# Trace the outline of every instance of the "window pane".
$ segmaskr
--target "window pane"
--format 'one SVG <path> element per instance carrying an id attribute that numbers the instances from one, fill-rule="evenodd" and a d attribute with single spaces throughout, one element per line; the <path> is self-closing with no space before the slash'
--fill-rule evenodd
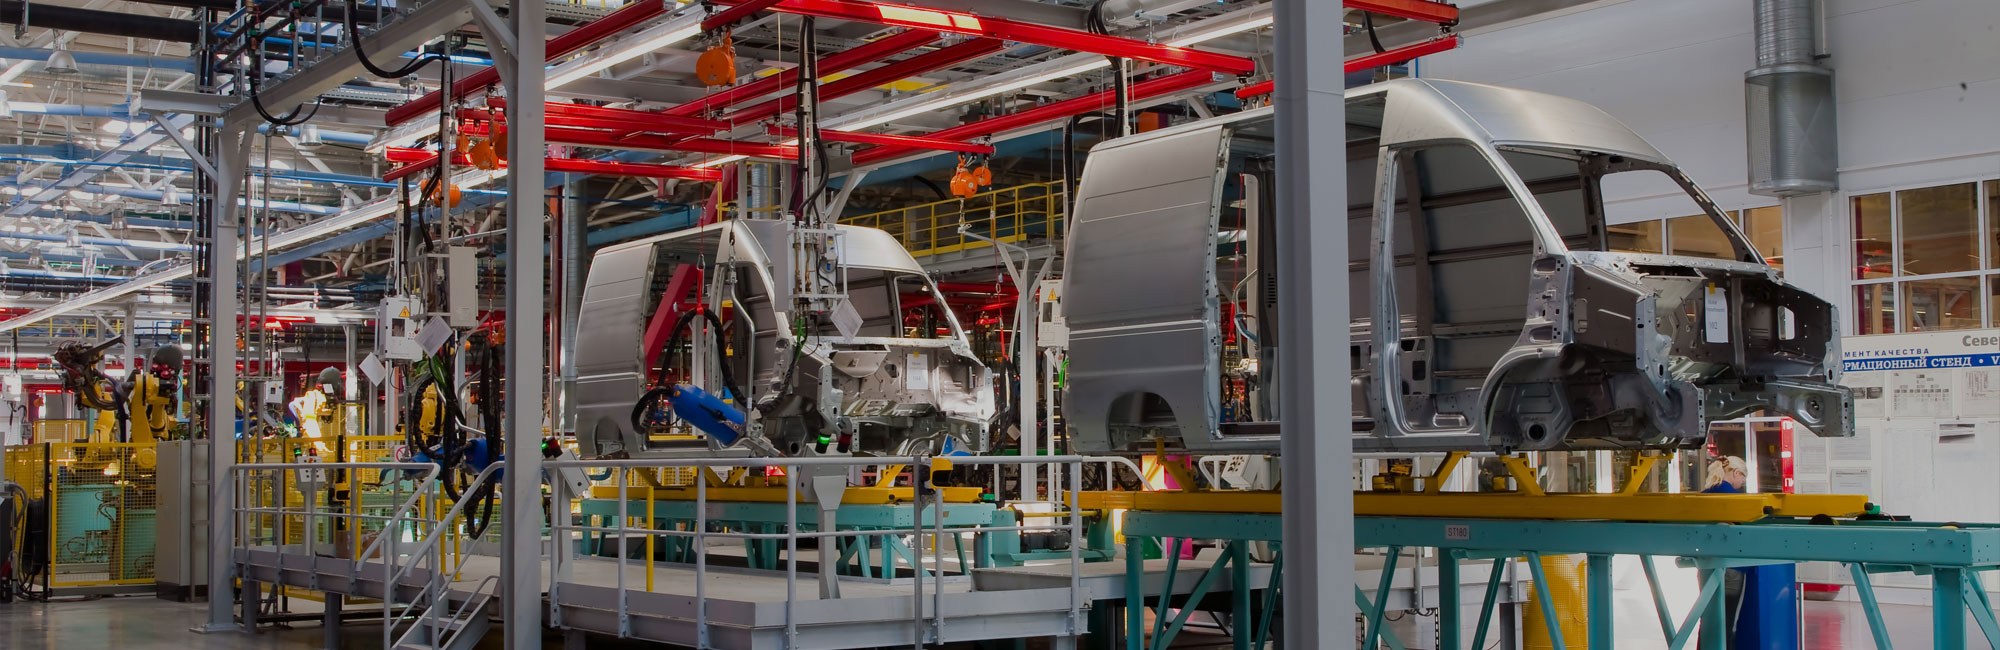
<path id="1" fill-rule="evenodd" d="M 1987 268 L 2000 269 L 2000 181 L 1986 181 L 1985 186 L 1985 193 L 1987 197 L 1988 235 Z"/>
<path id="2" fill-rule="evenodd" d="M 1961 277 L 1907 281 L 1902 283 L 1908 316 L 1904 324 L 1906 332 L 1976 329 L 1982 325 L 1980 285 L 1978 277 Z"/>
<path id="3" fill-rule="evenodd" d="M 1902 275 L 1920 275 L 1975 270 L 1979 268 L 1976 186 L 1971 183 L 1901 191 L 1896 194 L 1900 210 Z"/>
<path id="4" fill-rule="evenodd" d="M 1668 219 L 1667 230 L 1669 234 L 1670 255 L 1723 259 L 1732 259 L 1734 252 L 1724 231 L 1707 214 Z"/>
<path id="5" fill-rule="evenodd" d="M 1742 227 L 1751 242 L 1771 265 L 1783 269 L 1783 210 L 1778 206 L 1747 209 L 1743 212 Z"/>
<path id="6" fill-rule="evenodd" d="M 1861 335 L 1895 333 L 1896 316 L 1894 287 L 1892 283 L 1872 284 L 1855 286 L 1855 310 L 1858 316 L 1858 325 L 1856 333 Z"/>
<path id="7" fill-rule="evenodd" d="M 1610 251 L 1617 252 L 1659 254 L 1664 253 L 1663 224 L 1659 219 L 1608 226 L 1607 231 Z"/>
<path id="8" fill-rule="evenodd" d="M 1994 315 L 1994 327 L 2000 327 L 2000 275 L 1987 276 L 1987 285 L 1990 298 L 1989 302 L 1988 313 Z"/>
<path id="9" fill-rule="evenodd" d="M 1854 229 L 1853 249 L 1855 257 L 1855 279 L 1865 279 L 1891 277 L 1893 270 L 1890 194 L 1882 193 L 1851 198 Z"/>

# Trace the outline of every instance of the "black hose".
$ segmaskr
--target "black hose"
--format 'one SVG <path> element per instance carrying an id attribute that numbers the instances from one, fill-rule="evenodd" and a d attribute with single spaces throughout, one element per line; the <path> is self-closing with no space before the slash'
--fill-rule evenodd
<path id="1" fill-rule="evenodd" d="M 654 373 L 653 387 L 639 399 L 629 417 L 634 431 L 644 431 L 645 415 L 658 400 L 668 397 L 673 388 L 667 384 L 667 373 L 672 352 L 680 347 L 684 340 L 683 335 L 691 330 L 690 326 L 697 317 L 703 318 L 713 329 L 717 350 L 726 349 L 726 332 L 719 318 L 705 309 L 696 309 L 682 314 L 676 321 L 666 342 L 661 349 L 659 361 Z M 723 387 L 731 397 L 741 403 L 747 400 L 748 396 L 736 381 L 729 363 L 725 360 L 719 364 Z M 690 367 L 695 362 L 690 358 Z"/>
<path id="2" fill-rule="evenodd" d="M 433 61 L 443 61 L 447 57 L 442 53 L 423 53 L 411 62 L 393 71 L 383 68 L 374 63 L 363 49 L 361 36 L 357 30 L 354 16 L 358 9 L 357 0 L 346 0 L 347 15 L 343 19 L 353 50 L 364 67 L 371 73 L 379 77 L 390 79 L 400 79 L 414 74 Z"/>

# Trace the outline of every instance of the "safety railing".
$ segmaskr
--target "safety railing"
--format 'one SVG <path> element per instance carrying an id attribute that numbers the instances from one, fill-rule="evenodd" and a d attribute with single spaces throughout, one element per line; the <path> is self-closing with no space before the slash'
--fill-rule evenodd
<path id="1" fill-rule="evenodd" d="M 799 541 L 815 540 L 819 553 L 818 572 L 836 574 L 823 582 L 839 582 L 833 557 L 845 556 L 842 545 L 866 555 L 872 542 L 896 544 L 898 538 L 909 536 L 912 605 L 910 618 L 917 645 L 940 642 L 948 619 L 942 606 L 946 583 L 946 545 L 963 550 L 966 536 L 972 536 L 974 549 L 991 548 L 993 537 L 1061 527 L 1070 535 L 1067 629 L 1070 636 L 1083 633 L 1080 581 L 1085 515 L 1077 506 L 1084 463 L 1115 463 L 1117 459 L 1076 456 L 1018 457 L 914 457 L 589 460 L 547 461 L 550 472 L 610 470 L 613 525 L 590 525 L 571 518 L 581 512 L 578 495 L 569 494 L 562 481 L 551 481 L 553 511 L 567 514 L 553 518 L 550 531 L 555 547 L 549 585 L 552 623 L 562 626 L 562 584 L 571 577 L 580 543 L 591 534 L 616 538 L 616 578 L 615 587 L 619 637 L 632 635 L 629 595 L 635 589 L 627 575 L 635 562 L 643 564 L 643 592 L 653 592 L 658 555 L 655 538 L 689 542 L 693 577 L 694 620 L 698 647 L 711 647 L 708 590 L 711 562 L 707 541 L 716 539 L 783 544 L 785 586 L 784 629 L 787 647 L 796 647 L 798 635 Z M 933 469 L 986 465 L 1018 465 L 1026 463 L 1066 466 L 1069 488 L 1054 497 L 1066 510 L 1039 515 L 1062 521 L 1057 524 L 947 526 L 942 495 L 930 482 Z M 861 468 L 899 466 L 915 469 L 911 497 L 907 503 L 888 502 L 872 508 L 909 508 L 909 526 L 843 530 L 829 517 L 801 522 L 799 506 L 808 504 L 792 481 L 811 481 L 813 475 L 846 477 Z M 710 498 L 710 469 L 782 470 L 785 514 L 781 532 L 748 532 L 721 530 L 712 524 L 727 498 Z M 705 479 L 692 482 L 691 530 L 658 529 L 656 491 L 645 488 L 642 499 L 632 498 L 631 470 L 700 469 Z M 885 561 L 883 574 L 893 584 L 900 568 Z M 960 577 L 969 576 L 972 567 L 961 556 L 958 563 Z M 644 548 L 642 559 L 632 559 L 634 536 Z M 984 563 L 984 556 L 975 549 L 974 563 Z M 924 548 L 931 550 L 927 563 L 921 553 Z M 737 476 L 761 472 L 731 472 Z"/>
<path id="2" fill-rule="evenodd" d="M 1004 243 L 1058 240 L 1062 234 L 1065 204 L 1062 181 L 998 188 L 969 198 L 940 201 L 841 219 L 841 223 L 876 228 L 888 232 L 916 257 L 980 248 L 992 244 L 961 232 L 960 225 L 965 225 L 967 232 Z"/>
<path id="3" fill-rule="evenodd" d="M 347 578 L 359 582 L 369 561 L 378 559 L 382 584 L 385 648 L 394 640 L 397 586 L 421 564 L 432 569 L 432 579 L 422 591 L 427 597 L 450 583 L 450 572 L 443 571 L 446 554 L 458 550 L 448 534 L 453 517 L 463 509 L 463 502 L 446 507 L 438 466 L 431 463 L 353 462 L 345 463 L 251 463 L 232 466 L 238 494 L 233 547 L 240 550 L 268 547 L 276 548 L 279 573 L 286 571 L 289 557 L 302 554 L 309 562 L 325 553 L 351 560 Z M 367 500 L 370 490 L 390 496 L 393 507 L 364 509 L 320 508 L 320 490 L 329 490 L 346 479 L 351 500 Z M 350 532 L 322 542 L 317 534 L 294 535 L 294 531 L 317 529 Z M 388 478 L 372 486 L 357 481 L 362 471 L 373 471 Z M 295 501 L 285 497 L 294 493 L 305 497 Z"/>

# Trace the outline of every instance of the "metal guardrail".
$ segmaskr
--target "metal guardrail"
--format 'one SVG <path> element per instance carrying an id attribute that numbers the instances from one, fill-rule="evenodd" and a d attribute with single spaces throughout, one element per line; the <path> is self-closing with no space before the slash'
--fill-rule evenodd
<path id="1" fill-rule="evenodd" d="M 655 537 L 688 539 L 693 541 L 695 621 L 698 647 L 711 647 L 707 594 L 709 555 L 706 542 L 711 539 L 771 540 L 785 543 L 786 598 L 784 612 L 787 647 L 797 643 L 798 542 L 802 539 L 829 540 L 914 535 L 912 595 L 918 604 L 930 597 L 930 607 L 914 606 L 910 618 L 918 646 L 939 641 L 947 619 L 941 606 L 945 582 L 943 539 L 973 535 L 976 546 L 979 535 L 1065 528 L 1070 534 L 1068 628 L 1070 635 L 1082 634 L 1081 572 L 1083 519 L 1077 496 L 1081 491 L 1081 467 L 1086 463 L 1115 463 L 1121 459 L 1078 456 L 1014 457 L 912 457 L 591 460 L 547 461 L 548 471 L 607 469 L 615 473 L 617 526 L 591 526 L 571 522 L 568 516 L 557 517 L 550 531 L 556 547 L 548 588 L 551 602 L 560 605 L 561 583 L 570 577 L 578 533 L 617 535 L 618 546 L 616 593 L 620 637 L 631 636 L 628 596 L 633 589 L 626 580 L 631 535 L 645 538 L 645 591 L 651 592 L 654 560 L 653 541 Z M 786 530 L 778 533 L 710 532 L 709 481 L 694 481 L 694 530 L 653 530 L 653 492 L 647 491 L 645 500 L 647 528 L 634 528 L 627 469 L 696 468 L 782 468 L 788 481 L 802 479 L 799 469 L 836 467 L 844 470 L 869 466 L 905 465 L 915 469 L 918 483 L 926 483 L 932 469 L 947 461 L 954 466 L 1044 464 L 1068 466 L 1069 487 L 1060 497 L 1066 512 L 1054 514 L 1064 523 L 946 529 L 941 508 L 925 529 L 924 511 L 943 502 L 919 488 L 908 505 L 912 515 L 910 528 L 801 531 L 798 511 L 801 503 L 797 486 L 786 484 Z M 579 495 L 566 494 L 566 486 L 552 481 L 557 512 L 574 513 Z M 927 534 L 932 538 L 928 577 L 920 557 L 921 539 Z M 552 606 L 552 621 L 560 627 L 562 610 Z M 821 571 L 833 571 L 822 555 Z M 961 564 L 961 573 L 971 569 Z"/>
<path id="2" fill-rule="evenodd" d="M 875 228 L 888 232 L 916 257 L 987 247 L 993 244 L 959 232 L 961 223 L 972 233 L 1005 243 L 1017 243 L 1029 240 L 1056 240 L 1063 235 L 1065 199 L 1061 180 L 996 189 L 967 198 L 933 202 L 892 210 L 843 218 L 840 223 Z"/>

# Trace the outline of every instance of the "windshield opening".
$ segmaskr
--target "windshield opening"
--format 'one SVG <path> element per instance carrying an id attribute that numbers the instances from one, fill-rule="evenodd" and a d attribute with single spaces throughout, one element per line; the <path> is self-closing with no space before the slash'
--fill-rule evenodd
<path id="1" fill-rule="evenodd" d="M 1672 167 L 1631 160 L 1618 155 L 1593 152 L 1503 148 L 1501 158 L 1519 174 L 1570 250 L 1665 254 L 1698 258 L 1757 261 L 1754 250 L 1735 229 L 1734 225 Z"/>

